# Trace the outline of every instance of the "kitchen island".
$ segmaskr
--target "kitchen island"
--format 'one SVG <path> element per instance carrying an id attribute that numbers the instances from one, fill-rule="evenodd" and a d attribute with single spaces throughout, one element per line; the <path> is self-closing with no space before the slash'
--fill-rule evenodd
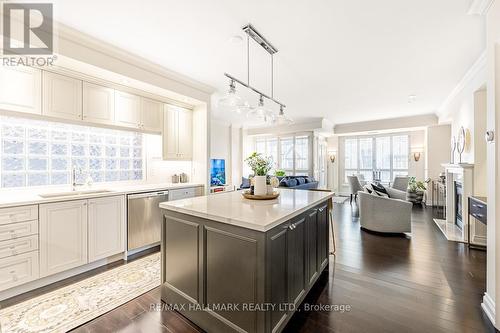
<path id="1" fill-rule="evenodd" d="M 329 236 L 328 219 L 332 192 L 325 192 L 282 189 L 280 197 L 274 200 L 262 201 L 244 199 L 239 191 L 161 203 L 164 216 L 162 227 L 162 276 L 161 299 L 172 308 L 178 311 L 207 332 L 280 332 L 284 327 L 316 281 L 323 270 L 328 266 Z"/>

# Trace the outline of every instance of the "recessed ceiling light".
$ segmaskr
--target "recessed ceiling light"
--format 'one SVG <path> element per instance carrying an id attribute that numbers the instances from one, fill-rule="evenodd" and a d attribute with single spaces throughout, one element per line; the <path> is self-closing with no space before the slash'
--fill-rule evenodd
<path id="1" fill-rule="evenodd" d="M 408 96 L 408 104 L 411 104 L 415 102 L 416 100 L 416 95 L 412 95 L 414 94 Z"/>
<path id="2" fill-rule="evenodd" d="M 229 38 L 229 42 L 234 45 L 238 45 L 242 44 L 243 40 L 243 38 L 239 35 L 234 35 Z"/>

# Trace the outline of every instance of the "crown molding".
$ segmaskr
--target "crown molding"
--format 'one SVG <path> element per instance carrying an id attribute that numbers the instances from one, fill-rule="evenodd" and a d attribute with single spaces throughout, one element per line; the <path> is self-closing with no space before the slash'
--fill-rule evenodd
<path id="1" fill-rule="evenodd" d="M 486 51 L 483 52 L 466 73 L 462 79 L 458 83 L 438 109 L 436 113 L 439 117 L 443 116 L 445 111 L 451 103 L 461 92 L 465 88 L 469 82 L 471 82 L 474 78 L 486 65 L 487 59 L 486 55 Z"/>
<path id="2" fill-rule="evenodd" d="M 107 54 L 107 55 L 125 62 L 134 66 L 139 67 L 154 74 L 163 76 L 178 83 L 195 89 L 206 94 L 210 95 L 216 90 L 213 87 L 166 68 L 156 63 L 150 61 L 137 55 L 98 39 L 59 22 L 54 22 L 54 34 L 59 37 L 88 48 L 92 49 L 97 52 Z"/>
<path id="3" fill-rule="evenodd" d="M 492 5 L 494 1 L 495 0 L 473 0 L 470 5 L 467 14 L 470 15 L 479 15 L 483 16 L 487 14 Z"/>

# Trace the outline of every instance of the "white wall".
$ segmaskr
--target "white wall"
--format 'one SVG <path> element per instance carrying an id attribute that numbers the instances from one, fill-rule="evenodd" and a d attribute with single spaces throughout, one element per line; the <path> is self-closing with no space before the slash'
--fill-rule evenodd
<path id="1" fill-rule="evenodd" d="M 162 183 L 165 182 L 169 183 L 172 179 L 172 175 L 176 174 L 185 173 L 188 175 L 189 181 L 192 181 L 192 161 L 162 161 L 162 139 L 161 135 L 145 134 L 146 166 L 146 180 L 149 182 L 158 182 Z"/>
<path id="2" fill-rule="evenodd" d="M 462 163 L 475 163 L 475 157 L 474 153 L 476 136 L 474 122 L 474 108 L 475 104 L 474 93 L 480 90 L 484 90 L 486 83 L 486 59 L 483 55 L 471 68 L 464 77 L 457 87 L 448 98 L 438 112 L 439 118 L 439 123 L 451 123 L 451 135 L 457 137 L 460 127 L 464 127 L 468 133 L 469 142 L 462 156 Z M 458 153 L 455 153 L 455 162 L 459 162 Z"/>
<path id="3" fill-rule="evenodd" d="M 210 146 L 210 159 L 224 159 L 226 162 L 226 180 L 228 185 L 239 186 L 241 182 L 243 154 L 242 149 L 242 128 L 217 119 L 211 119 Z"/>

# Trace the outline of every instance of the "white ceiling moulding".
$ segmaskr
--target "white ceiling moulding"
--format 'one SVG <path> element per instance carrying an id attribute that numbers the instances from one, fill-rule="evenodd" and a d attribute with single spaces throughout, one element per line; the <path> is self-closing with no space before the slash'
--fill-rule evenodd
<path id="1" fill-rule="evenodd" d="M 467 13 L 469 15 L 479 15 L 483 16 L 487 14 L 487 13 L 494 1 L 495 0 L 472 0 L 471 5 L 470 3 L 469 9 Z"/>
<path id="2" fill-rule="evenodd" d="M 421 129 L 438 123 L 438 117 L 434 114 L 429 114 L 425 115 L 419 115 L 407 117 L 403 117 L 370 121 L 340 124 L 334 125 L 334 135 L 348 135 L 364 133 L 368 132 L 389 131 L 405 129 L 405 130 L 412 129 Z"/>
<path id="3" fill-rule="evenodd" d="M 126 70 L 130 73 L 129 77 L 155 85 L 174 92 L 180 95 L 190 97 L 205 102 L 210 102 L 210 95 L 214 93 L 215 88 L 168 69 L 134 54 L 58 22 L 54 22 L 54 38 L 58 45 L 58 52 L 63 55 L 80 61 L 118 73 L 122 73 Z M 147 80 L 142 79 L 147 76 Z"/>
<path id="4" fill-rule="evenodd" d="M 442 104 L 438 109 L 436 113 L 438 117 L 442 117 L 450 104 L 461 92 L 475 77 L 486 65 L 486 61 L 487 59 L 485 50 L 476 61 L 470 68 L 466 73 L 463 78 L 459 81 L 457 85 L 451 92 Z"/>

